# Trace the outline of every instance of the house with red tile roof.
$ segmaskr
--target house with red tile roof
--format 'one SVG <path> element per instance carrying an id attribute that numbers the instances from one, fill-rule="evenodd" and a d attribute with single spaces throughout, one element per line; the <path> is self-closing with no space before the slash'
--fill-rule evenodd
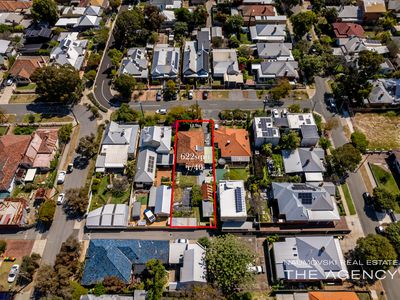
<path id="1" fill-rule="evenodd" d="M 29 167 L 33 168 L 37 168 L 43 171 L 47 171 L 50 169 L 50 165 L 56 154 L 59 145 L 58 142 L 58 129 L 51 128 L 37 129 L 32 135 L 32 139 L 30 144 L 27 150 L 24 161 Z"/>
<path id="2" fill-rule="evenodd" d="M 20 12 L 28 10 L 32 5 L 32 1 L 12 1 L 7 0 L 3 1 L 0 1 L 0 12 Z"/>
<path id="3" fill-rule="evenodd" d="M 357 37 L 363 38 L 365 34 L 363 27 L 361 25 L 353 23 L 333 23 L 333 27 L 334 33 L 336 38 L 349 38 L 354 36 Z"/>
<path id="4" fill-rule="evenodd" d="M 31 140 L 31 136 L 27 135 L 7 135 L 0 137 L 0 192 L 3 192 L 5 195 L 9 195 L 13 188 L 15 183 L 15 174 L 19 166 L 24 160 L 26 152 L 30 144 Z"/>
<path id="5" fill-rule="evenodd" d="M 196 167 L 200 168 L 204 167 L 204 142 L 205 138 L 202 129 L 198 128 L 195 128 L 188 131 L 178 131 L 177 139 L 176 160 L 177 164 L 186 166 L 187 167 Z"/>
<path id="6" fill-rule="evenodd" d="M 9 71 L 9 75 L 13 77 L 17 84 L 27 84 L 30 82 L 30 78 L 36 69 L 46 66 L 48 59 L 41 56 L 19 56 L 16 60 L 13 65 Z"/>
<path id="7" fill-rule="evenodd" d="M 252 156 L 250 145 L 249 136 L 247 130 L 243 129 L 239 129 L 226 127 L 221 127 L 214 132 L 214 142 L 219 150 L 220 152 L 220 157 L 224 159 L 230 163 L 246 163 L 250 162 L 251 154 Z"/>
<path id="8" fill-rule="evenodd" d="M 359 298 L 355 292 L 344 292 L 336 291 L 338 292 L 320 291 L 312 291 L 314 292 L 309 292 L 309 300 L 359 300 Z"/>
<path id="9" fill-rule="evenodd" d="M 238 10 L 241 14 L 243 18 L 245 26 L 255 25 L 256 21 L 259 19 L 265 19 L 268 17 L 273 17 L 277 15 L 276 8 L 272 5 L 242 5 L 238 7 Z"/>

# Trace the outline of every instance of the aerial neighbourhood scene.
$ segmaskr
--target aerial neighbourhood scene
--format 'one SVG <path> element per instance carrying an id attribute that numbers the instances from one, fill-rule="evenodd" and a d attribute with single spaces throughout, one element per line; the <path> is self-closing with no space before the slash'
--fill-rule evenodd
<path id="1" fill-rule="evenodd" d="M 400 300 L 400 0 L 16 0 L 0 0 L 0 300 L 158 300 L 163 299 L 226 300 Z"/>

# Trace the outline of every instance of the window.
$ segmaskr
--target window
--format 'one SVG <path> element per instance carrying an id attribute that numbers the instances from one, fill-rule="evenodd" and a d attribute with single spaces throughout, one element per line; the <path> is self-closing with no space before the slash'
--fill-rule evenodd
<path id="1" fill-rule="evenodd" d="M 153 173 L 154 169 L 155 157 L 153 156 L 149 156 L 147 171 L 150 173 Z"/>

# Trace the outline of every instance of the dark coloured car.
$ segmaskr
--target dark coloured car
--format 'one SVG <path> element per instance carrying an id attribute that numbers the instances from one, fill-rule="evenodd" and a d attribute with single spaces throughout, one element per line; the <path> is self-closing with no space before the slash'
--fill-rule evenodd
<path id="1" fill-rule="evenodd" d="M 307 33 L 306 38 L 308 41 L 312 41 L 312 35 L 309 33 Z"/>
<path id="2" fill-rule="evenodd" d="M 161 101 L 162 94 L 161 90 L 158 90 L 156 96 L 156 101 Z"/>
<path id="3" fill-rule="evenodd" d="M 364 200 L 366 204 L 370 205 L 372 202 L 372 200 L 371 196 L 368 192 L 364 192 L 362 195 Z"/>
<path id="4" fill-rule="evenodd" d="M 202 96 L 203 100 L 207 100 L 208 98 L 208 91 L 203 91 L 203 92 Z"/>

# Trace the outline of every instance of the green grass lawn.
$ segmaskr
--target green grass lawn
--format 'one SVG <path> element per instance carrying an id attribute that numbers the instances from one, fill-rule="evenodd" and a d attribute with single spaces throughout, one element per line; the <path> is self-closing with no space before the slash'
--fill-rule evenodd
<path id="1" fill-rule="evenodd" d="M 392 174 L 381 167 L 377 165 L 373 164 L 369 164 L 372 172 L 375 178 L 376 182 L 378 186 L 384 188 L 388 191 L 394 194 L 399 194 L 400 191 L 394 178 Z"/>
<path id="2" fill-rule="evenodd" d="M 281 154 L 272 154 L 272 158 L 274 162 L 274 165 L 276 170 L 280 170 L 281 175 L 284 171 L 284 168 L 283 159 Z"/>
<path id="3" fill-rule="evenodd" d="M 15 104 L 30 103 L 34 102 L 37 98 L 37 95 L 35 94 L 16 94 L 12 95 L 9 101 L 10 104 Z"/>
<path id="4" fill-rule="evenodd" d="M 30 83 L 27 85 L 19 86 L 15 89 L 18 90 L 24 91 L 27 90 L 34 90 L 36 87 L 36 83 Z"/>
<path id="5" fill-rule="evenodd" d="M 130 187 L 128 187 L 126 191 L 125 191 L 119 195 L 115 195 L 110 191 L 106 188 L 110 183 L 110 181 L 109 176 L 105 176 L 99 179 L 102 179 L 98 185 L 98 187 L 97 191 L 93 192 L 93 196 L 91 204 L 90 210 L 93 210 L 102 206 L 109 203 L 110 204 L 123 204 L 128 203 L 130 195 Z"/>
<path id="6" fill-rule="evenodd" d="M 354 215 L 356 214 L 356 210 L 351 196 L 350 192 L 346 183 L 342 185 L 341 185 L 345 198 L 350 214 L 350 215 Z"/>
<path id="7" fill-rule="evenodd" d="M 12 266 L 12 265 L 17 264 L 21 265 L 22 259 L 19 258 L 15 260 L 17 261 L 11 262 L 2 262 L 2 264 L 0 270 L 0 290 L 3 291 L 8 291 L 9 289 L 9 287 L 14 287 L 17 280 L 15 280 L 13 284 L 12 282 L 11 284 L 7 282 L 9 272 Z"/>
<path id="8" fill-rule="evenodd" d="M 228 172 L 224 174 L 224 178 L 230 180 L 242 180 L 246 181 L 249 175 L 249 169 L 245 168 L 230 168 Z"/>
<path id="9" fill-rule="evenodd" d="M 147 205 L 148 203 L 148 196 L 145 194 L 139 194 L 141 195 L 137 195 L 137 201 L 140 201 L 142 205 Z"/>
<path id="10" fill-rule="evenodd" d="M 6 126 L 0 126 L 0 136 L 2 136 L 6 134 L 8 129 L 8 127 Z"/>
<path id="11" fill-rule="evenodd" d="M 193 186 L 197 184 L 197 178 L 196 176 L 184 175 L 180 175 L 179 178 L 179 186 L 183 188 L 185 187 L 189 187 Z"/>

